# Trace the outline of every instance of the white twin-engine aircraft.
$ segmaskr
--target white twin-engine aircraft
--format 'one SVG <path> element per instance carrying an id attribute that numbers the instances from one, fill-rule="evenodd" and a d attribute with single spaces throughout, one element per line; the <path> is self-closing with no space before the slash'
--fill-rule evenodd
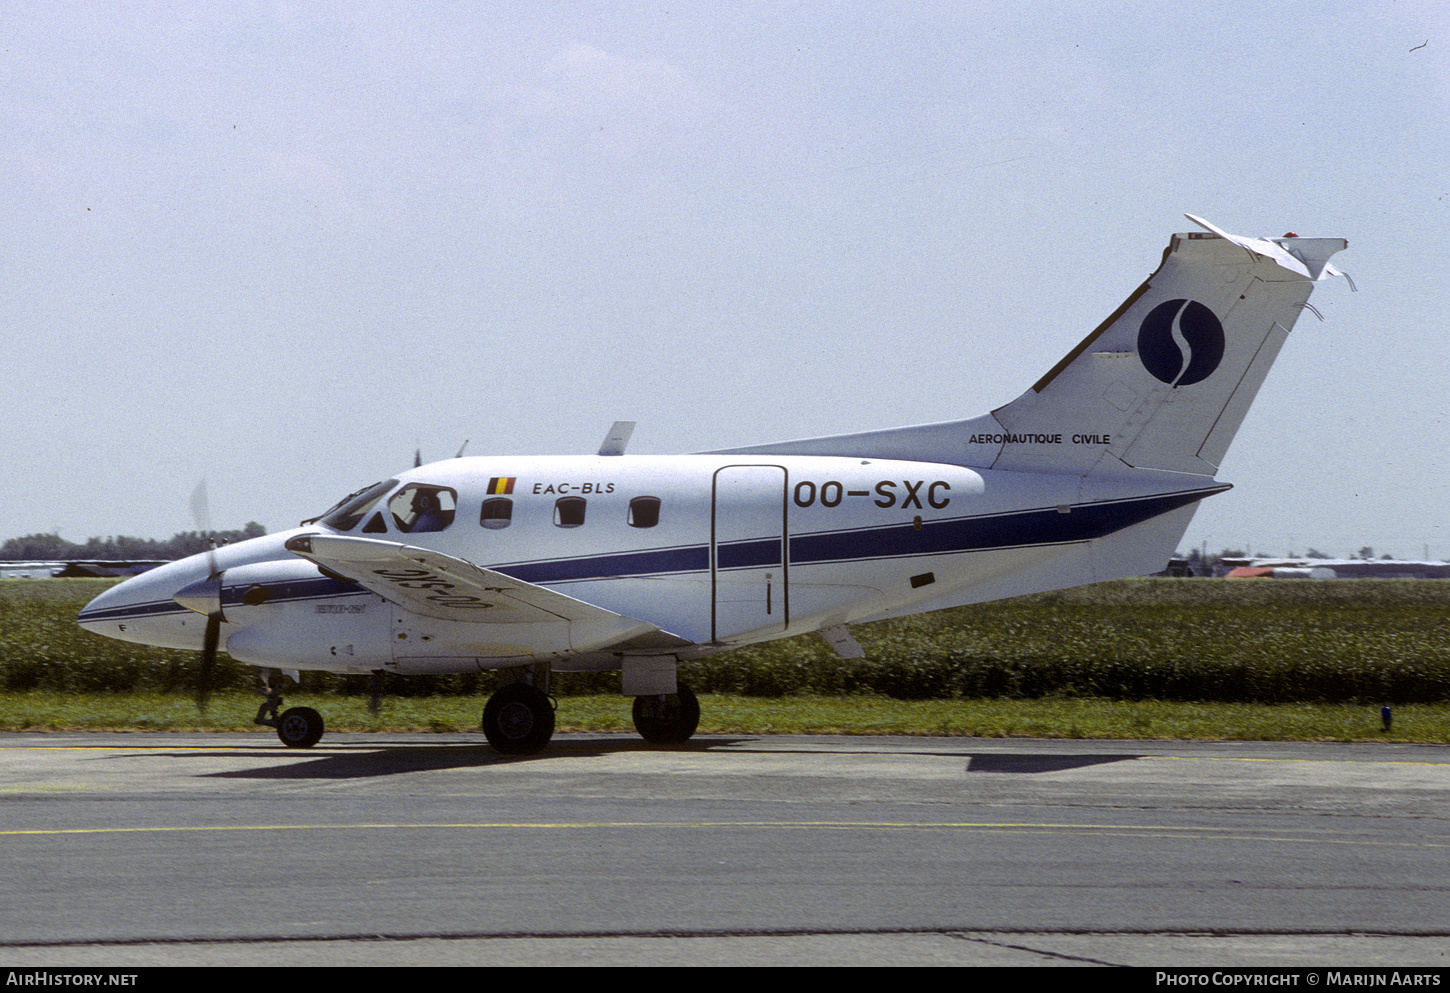
<path id="1" fill-rule="evenodd" d="M 281 712 L 280 674 L 312 669 L 346 673 L 446 673 L 500 670 L 501 684 L 482 713 L 483 731 L 500 752 L 529 755 L 546 747 L 554 728 L 549 672 L 620 670 L 639 733 L 650 742 L 681 743 L 696 731 L 700 706 L 676 673 L 679 662 L 805 632 L 819 632 L 844 657 L 862 655 L 847 625 L 1158 571 L 1172 554 L 1200 500 L 1230 487 L 1213 479 L 1225 451 L 1317 281 L 1340 273 L 1327 261 L 1347 243 L 1337 238 L 1244 239 L 1188 215 L 1204 232 L 1173 235 L 1159 267 L 1108 319 L 1017 400 L 974 419 L 673 456 L 624 455 L 632 423 L 616 423 L 597 455 L 581 457 L 461 457 L 416 468 L 360 490 L 304 525 L 164 565 L 111 588 L 81 611 L 82 627 L 121 640 L 202 651 L 205 674 L 221 644 L 231 657 L 261 669 L 268 695 L 257 716 L 289 746 L 310 747 L 323 735 L 323 718 L 305 706 Z"/>

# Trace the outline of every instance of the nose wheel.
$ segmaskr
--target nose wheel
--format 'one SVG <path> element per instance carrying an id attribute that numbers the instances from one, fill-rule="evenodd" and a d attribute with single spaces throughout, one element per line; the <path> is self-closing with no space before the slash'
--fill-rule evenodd
<path id="1" fill-rule="evenodd" d="M 282 744 L 294 748 L 307 748 L 316 744 L 324 734 L 325 726 L 323 718 L 316 710 L 306 707 L 292 707 L 278 715 L 283 699 L 276 677 L 281 675 L 274 670 L 263 674 L 265 701 L 260 705 L 254 720 L 255 724 L 275 728 Z"/>
<path id="2" fill-rule="evenodd" d="M 282 713 L 276 730 L 279 738 L 284 745 L 295 748 L 306 748 L 315 745 L 323 735 L 325 728 L 322 716 L 315 709 L 304 707 L 293 707 Z"/>

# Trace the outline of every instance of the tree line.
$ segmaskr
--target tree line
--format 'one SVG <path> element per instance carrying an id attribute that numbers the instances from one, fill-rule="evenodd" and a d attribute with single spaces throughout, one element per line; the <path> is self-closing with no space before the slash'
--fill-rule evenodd
<path id="1" fill-rule="evenodd" d="M 0 560 L 91 560 L 114 561 L 147 560 L 174 560 L 207 550 L 215 545 L 226 544 L 264 535 L 267 530 L 254 520 L 239 530 L 178 532 L 169 539 L 149 539 L 123 535 L 90 538 L 84 543 L 71 542 L 55 534 L 38 533 L 6 540 L 0 547 Z"/>

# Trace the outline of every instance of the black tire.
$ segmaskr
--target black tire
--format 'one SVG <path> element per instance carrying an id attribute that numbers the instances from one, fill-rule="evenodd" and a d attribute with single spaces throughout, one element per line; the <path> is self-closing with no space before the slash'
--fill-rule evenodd
<path id="1" fill-rule="evenodd" d="M 654 744 L 679 744 L 688 740 L 697 731 L 700 715 L 700 708 L 697 697 L 686 684 L 678 682 L 676 694 L 636 696 L 633 707 L 633 720 L 638 733 L 648 742 Z"/>
<path id="2" fill-rule="evenodd" d="M 501 688 L 492 695 L 486 705 L 482 717 L 482 729 L 490 744 L 501 753 L 512 755 L 533 755 L 546 747 L 552 736 L 555 724 L 554 708 L 549 697 L 537 689 L 525 683 L 512 683 Z"/>
<path id="3" fill-rule="evenodd" d="M 294 707 L 283 712 L 279 720 L 277 728 L 278 737 L 284 745 L 294 748 L 307 748 L 316 744 L 324 734 L 325 726 L 322 716 L 315 709 L 304 707 Z"/>

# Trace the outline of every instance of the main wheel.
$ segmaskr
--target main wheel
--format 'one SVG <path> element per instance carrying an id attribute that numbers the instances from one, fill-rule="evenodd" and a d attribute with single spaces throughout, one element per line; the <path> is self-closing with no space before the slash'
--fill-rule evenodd
<path id="1" fill-rule="evenodd" d="M 555 724 L 554 708 L 548 696 L 526 683 L 510 683 L 492 694 L 482 714 L 482 730 L 493 747 L 504 754 L 519 755 L 535 754 L 543 749 L 551 739 Z"/>
<path id="2" fill-rule="evenodd" d="M 633 720 L 639 734 L 648 742 L 655 744 L 679 744 L 688 740 L 696 732 L 701 714 L 697 697 L 686 684 L 678 681 L 676 694 L 636 696 L 633 707 Z"/>
<path id="3" fill-rule="evenodd" d="M 304 707 L 294 707 L 283 712 L 277 726 L 278 737 L 285 746 L 296 748 L 306 748 L 315 745 L 324 734 L 325 726 L 322 716 L 315 709 Z"/>

